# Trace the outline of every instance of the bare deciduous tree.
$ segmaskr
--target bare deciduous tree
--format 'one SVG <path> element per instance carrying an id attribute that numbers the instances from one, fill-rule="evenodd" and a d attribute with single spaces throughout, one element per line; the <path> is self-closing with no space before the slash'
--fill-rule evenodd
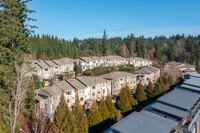
<path id="1" fill-rule="evenodd" d="M 50 132 L 50 126 L 51 128 L 50 123 L 51 125 L 50 119 L 49 119 L 44 116 L 39 117 L 41 118 L 33 117 L 30 119 L 29 120 L 27 124 L 28 124 L 25 130 L 26 132 L 31 133 L 46 133 Z"/>
<path id="2" fill-rule="evenodd" d="M 26 93 L 28 88 L 31 87 L 31 77 L 27 76 L 31 71 L 31 68 L 30 68 L 28 63 L 24 63 L 20 65 L 19 65 L 16 60 L 15 65 L 15 76 L 12 78 L 10 78 L 14 80 L 10 86 L 10 102 L 9 106 L 10 120 L 10 129 L 11 133 L 15 133 L 15 129 L 19 120 L 19 115 L 21 111 L 24 106 L 24 102 L 26 97 Z"/>

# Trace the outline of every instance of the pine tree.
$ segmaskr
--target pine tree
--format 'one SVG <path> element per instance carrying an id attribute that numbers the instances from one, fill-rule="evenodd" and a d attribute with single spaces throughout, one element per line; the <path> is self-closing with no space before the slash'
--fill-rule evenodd
<path id="1" fill-rule="evenodd" d="M 36 75 L 34 75 L 33 78 L 34 84 L 34 88 L 35 90 L 41 88 L 41 83 L 39 77 Z"/>
<path id="2" fill-rule="evenodd" d="M 75 123 L 77 127 L 78 133 L 88 133 L 88 123 L 86 115 L 85 115 L 83 107 L 81 106 L 77 95 L 73 109 L 73 113 L 75 118 Z"/>
<path id="3" fill-rule="evenodd" d="M 146 100 L 147 100 L 147 98 L 144 92 L 143 87 L 140 81 L 137 85 L 137 89 L 135 95 L 136 95 L 136 99 L 140 102 L 142 102 Z"/>
<path id="4" fill-rule="evenodd" d="M 25 113 L 24 111 L 25 116 L 32 117 L 30 116 L 34 116 L 36 107 L 35 102 L 35 96 L 34 89 L 34 85 L 32 86 L 29 88 L 28 87 L 26 102 L 25 109 Z"/>
<path id="5" fill-rule="evenodd" d="M 114 106 L 113 102 L 112 104 L 112 99 L 110 95 L 109 94 L 106 98 L 105 102 L 110 113 L 112 119 L 116 118 L 118 116 L 118 112 Z"/>
<path id="6" fill-rule="evenodd" d="M 130 88 L 127 86 L 124 87 L 124 88 L 126 91 L 130 105 L 132 105 L 132 106 L 137 104 L 137 103 L 133 98 L 131 94 Z"/>
<path id="7" fill-rule="evenodd" d="M 89 126 L 92 127 L 96 125 L 97 125 L 102 122 L 102 118 L 97 105 L 95 101 L 94 102 L 93 100 L 92 105 L 89 112 L 88 118 Z"/>
<path id="8" fill-rule="evenodd" d="M 149 83 L 147 87 L 147 94 L 149 97 L 153 97 L 155 94 L 154 93 L 154 89 L 153 85 L 151 81 L 149 81 Z"/>
<path id="9" fill-rule="evenodd" d="M 58 132 L 60 129 L 62 132 L 61 127 L 62 126 L 67 110 L 67 104 L 65 100 L 63 93 L 62 96 L 61 95 L 60 100 L 59 105 L 58 105 L 56 110 L 54 114 L 54 118 L 52 126 L 53 132 Z"/>
<path id="10" fill-rule="evenodd" d="M 163 81 L 163 76 L 160 76 L 159 81 L 159 83 L 163 91 L 165 88 L 165 83 Z"/>
<path id="11" fill-rule="evenodd" d="M 104 100 L 105 99 L 102 99 L 99 104 L 99 111 L 102 117 L 102 119 L 103 121 L 109 119 L 111 117 L 110 113 L 107 108 L 107 106 Z"/>
<path id="12" fill-rule="evenodd" d="M 158 95 L 164 92 L 164 91 L 159 82 L 156 82 L 155 85 L 154 90 L 156 95 Z"/>
<path id="13" fill-rule="evenodd" d="M 75 67 L 75 69 L 74 67 L 76 74 L 76 75 L 82 73 L 82 71 L 81 62 L 79 61 L 78 65 L 76 62 Z"/>
<path id="14" fill-rule="evenodd" d="M 119 96 L 119 100 L 117 101 L 117 105 L 118 105 L 120 109 L 123 113 L 128 111 L 132 109 L 132 107 L 129 101 L 125 87 L 124 89 L 123 87 L 120 91 Z"/>
<path id="15" fill-rule="evenodd" d="M 102 53 L 104 56 L 108 55 L 109 51 L 108 47 L 107 38 L 106 31 L 104 29 L 104 33 L 102 39 Z"/>
<path id="16" fill-rule="evenodd" d="M 16 92 L 20 92 L 17 90 L 21 88 L 17 88 L 23 84 L 19 85 L 18 81 L 22 82 L 26 80 L 20 78 L 20 80 L 16 79 L 20 77 L 19 76 L 17 78 L 17 73 L 22 71 L 20 69 L 16 68 L 16 66 L 21 67 L 25 66 L 24 55 L 28 53 L 29 53 L 29 42 L 28 37 L 30 33 L 30 28 L 26 22 L 28 21 L 26 20 L 34 20 L 28 17 L 27 13 L 33 12 L 28 9 L 26 5 L 30 0 L 4 0 L 0 2 L 0 23 L 1 21 L 0 28 L 0 82 L 1 86 L 0 89 L 3 89 L 7 94 L 5 99 L 9 102 L 11 108 L 10 108 L 5 104 L 3 105 L 5 110 L 9 116 L 7 115 L 3 116 L 5 117 L 11 117 L 5 121 L 9 126 L 10 124 L 10 132 L 13 133 L 15 132 L 16 125 L 18 124 L 19 119 L 18 115 L 21 114 L 17 112 L 21 111 L 24 107 L 24 102 L 23 104 L 24 100 L 19 101 L 20 97 L 25 98 L 25 93 L 11 93 L 11 91 Z M 29 86 L 27 81 L 26 84 L 24 84 L 22 88 L 27 92 L 27 88 L 23 88 Z M 23 75 L 22 73 L 19 74 Z"/>
<path id="17" fill-rule="evenodd" d="M 75 122 L 75 119 L 71 111 L 69 109 L 67 104 L 66 108 L 67 106 L 64 118 L 62 125 L 60 129 L 62 133 L 79 133 L 78 130 L 77 126 Z"/>

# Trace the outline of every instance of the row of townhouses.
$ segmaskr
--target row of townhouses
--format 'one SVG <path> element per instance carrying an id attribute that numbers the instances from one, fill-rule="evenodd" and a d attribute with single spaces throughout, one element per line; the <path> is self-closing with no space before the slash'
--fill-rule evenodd
<path id="1" fill-rule="evenodd" d="M 172 62 L 165 63 L 164 66 L 164 70 L 166 71 L 172 68 L 178 68 L 181 72 L 183 77 L 191 73 L 195 73 L 196 71 L 195 66 L 193 65 L 184 63 L 172 61 Z"/>
<path id="2" fill-rule="evenodd" d="M 38 75 L 38 77 L 39 77 L 42 82 L 42 80 L 47 81 L 49 81 L 52 77 L 60 75 L 65 72 L 73 72 L 74 70 L 74 66 L 75 60 L 68 58 L 61 58 L 63 59 L 55 60 L 45 60 L 47 61 L 41 60 L 32 60 L 31 62 L 31 66 L 36 70 L 32 73 Z"/>
<path id="3" fill-rule="evenodd" d="M 133 133 L 131 132 L 138 133 L 199 133 L 200 131 L 200 74 L 195 73 L 191 73 L 184 82 L 173 90 L 163 96 L 159 98 L 153 103 L 149 105 L 142 109 L 142 111 L 138 112 L 134 112 L 129 115 L 128 116 L 112 126 L 111 125 L 111 129 L 110 133 Z"/>
<path id="4" fill-rule="evenodd" d="M 133 65 L 137 68 L 147 66 L 152 66 L 152 61 L 150 61 L 146 59 L 140 58 L 124 58 L 120 56 L 106 56 L 98 57 L 95 56 L 91 57 L 81 57 L 79 58 L 81 63 L 82 69 L 84 71 L 88 69 L 94 69 L 92 68 L 101 66 L 106 67 L 108 67 L 106 66 L 112 67 L 120 65 L 132 64 Z"/>
<path id="5" fill-rule="evenodd" d="M 64 81 L 58 81 L 48 86 L 35 90 L 35 94 L 36 96 L 35 98 L 37 102 L 37 106 L 36 111 L 38 116 L 39 115 L 43 114 L 51 118 L 53 115 L 59 102 L 61 94 L 63 93 L 67 103 L 69 107 L 72 107 L 75 102 L 76 96 L 78 96 L 80 102 L 85 108 L 86 109 L 90 108 L 90 106 L 93 100 L 97 100 L 98 101 L 105 97 L 109 94 L 116 95 L 118 95 L 121 88 L 125 86 L 129 86 L 133 94 L 135 92 L 137 84 L 139 81 L 136 74 L 133 74 L 125 72 L 120 72 L 116 71 L 118 72 L 113 72 L 96 77 L 92 76 L 90 77 L 84 76 L 76 77 L 72 79 L 62 80 Z M 155 74 L 156 74 L 156 71 L 151 71 Z M 148 80 L 152 80 L 154 79 L 150 79 Z"/>
<path id="6" fill-rule="evenodd" d="M 94 56 L 90 57 L 80 57 L 80 58 L 75 60 L 68 58 L 64 58 L 56 60 L 46 60 L 48 61 L 42 60 L 32 60 L 31 65 L 32 63 L 33 68 L 35 68 L 34 74 L 39 76 L 40 80 L 49 81 L 52 77 L 61 75 L 62 73 L 66 72 L 73 73 L 74 71 L 75 62 L 76 63 L 81 63 L 82 70 L 84 71 L 88 69 L 93 69 L 94 67 L 98 67 L 100 66 L 105 67 L 107 66 L 112 67 L 120 65 L 131 64 L 132 64 L 137 68 L 147 66 L 152 66 L 152 61 L 146 60 L 148 59 L 138 58 L 124 58 L 120 56 L 105 56 L 99 57 Z"/>

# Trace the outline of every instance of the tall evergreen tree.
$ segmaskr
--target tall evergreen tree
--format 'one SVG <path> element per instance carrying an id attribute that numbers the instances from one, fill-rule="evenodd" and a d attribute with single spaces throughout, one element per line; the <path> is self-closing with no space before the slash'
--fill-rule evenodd
<path id="1" fill-rule="evenodd" d="M 99 111 L 102 117 L 102 119 L 103 121 L 109 119 L 111 117 L 110 113 L 107 108 L 107 106 L 104 100 L 105 99 L 102 99 L 99 104 Z"/>
<path id="2" fill-rule="evenodd" d="M 27 92 L 27 87 L 29 86 L 29 82 L 24 80 L 26 79 L 22 78 L 22 76 L 25 76 L 20 72 L 23 72 L 21 68 L 25 66 L 24 63 L 24 55 L 30 52 L 28 48 L 29 44 L 28 37 L 30 33 L 30 27 L 26 24 L 27 20 L 34 20 L 28 17 L 27 13 L 33 12 L 28 9 L 26 5 L 30 0 L 4 0 L 0 2 L 0 23 L 1 21 L 0 28 L 0 71 L 0 89 L 2 89 L 5 93 L 6 91 L 6 97 L 4 100 L 6 99 L 9 103 L 11 108 L 10 107 L 8 111 L 8 104 L 3 105 L 5 110 L 3 111 L 7 111 L 10 116 L 6 115 L 3 117 L 11 117 L 4 122 L 9 123 L 10 127 L 10 133 L 14 133 L 19 120 L 18 113 L 20 111 L 25 107 L 21 106 L 23 105 L 24 100 L 19 100 L 20 98 L 24 98 L 26 93 L 19 93 L 20 91 Z M 22 87 L 18 87 L 22 85 L 22 83 L 21 83 L 18 82 L 24 82 Z M 17 93 L 11 93 L 11 91 L 14 92 L 19 92 Z M 19 104 L 19 107 L 15 107 L 18 106 Z"/>
<path id="3" fill-rule="evenodd" d="M 118 116 L 118 112 L 114 106 L 113 102 L 112 104 L 112 99 L 110 95 L 107 96 L 105 101 L 108 109 L 110 113 L 112 119 L 116 118 Z"/>
<path id="4" fill-rule="evenodd" d="M 75 123 L 77 127 L 78 133 L 88 133 L 88 123 L 87 118 L 84 111 L 83 107 L 80 105 L 80 101 L 79 100 L 77 95 L 73 109 L 73 113 L 75 118 Z"/>
<path id="5" fill-rule="evenodd" d="M 105 29 L 104 32 L 102 39 L 102 53 L 104 56 L 108 55 L 109 51 L 108 47 L 107 36 Z"/>
<path id="6" fill-rule="evenodd" d="M 140 81 L 137 85 L 137 89 L 135 95 L 136 95 L 136 99 L 140 102 L 142 102 L 146 100 L 147 100 L 147 98 L 144 92 L 143 87 Z"/>
<path id="7" fill-rule="evenodd" d="M 123 113 L 128 111 L 132 109 L 132 107 L 129 101 L 127 93 L 125 88 L 122 88 L 120 91 L 119 96 L 119 100 L 117 101 L 117 105 L 118 105 L 120 109 Z"/>
<path id="8" fill-rule="evenodd" d="M 67 108 L 67 104 L 65 100 L 63 93 L 60 98 L 60 100 L 59 105 L 58 105 L 56 110 L 54 114 L 54 119 L 52 125 L 52 131 L 55 132 L 59 132 L 57 131 L 61 132 L 62 130 L 61 128 L 63 124 L 65 117 L 67 110 L 68 112 Z"/>
<path id="9" fill-rule="evenodd" d="M 75 69 L 76 75 L 82 73 L 82 71 L 81 62 L 79 61 L 78 65 L 76 62 L 75 66 L 74 71 Z"/>
<path id="10" fill-rule="evenodd" d="M 149 83 L 147 87 L 147 94 L 149 97 L 153 97 L 155 94 L 154 93 L 154 89 L 153 85 L 151 81 L 149 81 Z"/>
<path id="11" fill-rule="evenodd" d="M 89 112 L 88 118 L 89 126 L 92 127 L 97 125 L 102 122 L 102 117 L 100 113 L 97 105 L 95 101 L 94 102 L 93 100 L 92 105 Z"/>
<path id="12" fill-rule="evenodd" d="M 124 88 L 126 91 L 130 105 L 132 105 L 132 106 L 137 104 L 137 103 L 133 98 L 131 94 L 130 88 L 127 86 L 124 87 Z"/>
<path id="13" fill-rule="evenodd" d="M 154 90 L 156 95 L 158 95 L 164 92 L 164 91 L 159 82 L 156 82 L 155 85 Z"/>
<path id="14" fill-rule="evenodd" d="M 162 89 L 163 90 L 164 90 L 166 85 L 165 84 L 163 81 L 163 76 L 160 76 L 159 80 L 158 80 L 160 85 Z"/>
<path id="15" fill-rule="evenodd" d="M 35 86 L 33 85 L 32 85 L 29 89 L 28 87 L 26 102 L 25 109 L 25 113 L 24 111 L 25 115 L 25 116 L 32 117 L 30 116 L 34 116 L 36 107 L 35 102 L 35 95 L 34 90 Z M 32 82 L 32 84 L 35 84 L 33 82 Z"/>

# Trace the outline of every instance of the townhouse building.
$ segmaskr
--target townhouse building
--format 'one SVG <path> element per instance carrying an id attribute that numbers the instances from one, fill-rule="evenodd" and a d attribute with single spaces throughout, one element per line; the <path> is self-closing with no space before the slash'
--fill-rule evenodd
<path id="1" fill-rule="evenodd" d="M 195 74 L 191 73 L 185 81 L 179 86 L 178 86 L 173 90 L 159 98 L 153 103 L 143 108 L 142 111 L 138 112 L 134 112 L 129 115 L 125 118 L 112 126 L 111 127 L 112 133 L 129 133 L 133 132 L 140 133 L 179 133 L 177 132 L 184 133 L 199 133 L 200 131 L 200 74 Z"/>
<path id="2" fill-rule="evenodd" d="M 178 70 L 180 70 L 182 74 L 183 78 L 187 75 L 189 75 L 191 73 L 196 73 L 197 71 L 196 72 L 196 67 L 193 65 L 185 63 L 177 62 L 173 61 L 171 62 L 165 63 L 164 66 L 164 71 L 166 71 L 174 68 L 178 68 Z"/>
<path id="3" fill-rule="evenodd" d="M 153 62 L 146 59 L 140 58 L 136 58 L 138 57 L 134 58 L 128 58 L 129 62 L 129 64 L 131 64 L 135 66 L 135 68 L 139 68 L 142 67 L 147 66 L 151 67 L 153 64 Z"/>
<path id="4" fill-rule="evenodd" d="M 81 77 L 77 77 L 77 78 L 60 81 L 58 81 L 54 83 L 53 84 L 40 89 L 35 90 L 35 98 L 37 102 L 36 107 L 36 115 L 40 115 L 43 114 L 48 117 L 51 118 L 55 112 L 60 100 L 60 97 L 63 93 L 69 108 L 71 108 L 75 102 L 76 97 L 78 97 L 81 105 L 83 105 L 86 109 L 90 108 L 93 99 L 94 100 L 100 100 L 110 94 L 111 90 L 111 81 L 103 79 L 104 78 L 98 77 L 88 77 L 85 76 Z"/>
<path id="5" fill-rule="evenodd" d="M 33 74 L 39 75 L 38 76 L 42 82 L 43 79 L 45 81 L 49 81 L 52 75 L 52 71 L 51 66 L 42 60 L 34 60 L 30 63 L 32 63 L 32 67 L 36 70 L 32 72 L 34 73 Z"/>
<path id="6" fill-rule="evenodd" d="M 46 85 L 50 84 L 49 83 L 48 81 L 53 77 L 56 76 L 58 77 L 65 72 L 73 73 L 74 71 L 74 63 L 75 61 L 71 59 L 67 58 L 61 58 L 63 59 L 55 60 L 45 60 L 47 61 L 41 60 L 32 60 L 31 63 L 32 67 L 36 70 L 31 73 L 39 76 L 37 77 L 39 77 L 41 81 L 46 81 Z"/>
<path id="7" fill-rule="evenodd" d="M 141 81 L 141 82 L 143 86 L 147 86 L 149 83 L 150 80 L 152 83 L 155 83 L 160 76 L 160 69 L 153 67 L 146 67 L 141 69 L 140 69 L 136 71 L 137 79 L 137 83 Z"/>
<path id="8" fill-rule="evenodd" d="M 118 72 L 113 72 L 99 76 L 107 80 L 110 80 L 112 84 L 111 85 L 111 94 L 116 95 L 118 95 L 120 91 L 121 88 L 126 86 L 126 85 L 130 87 L 131 91 L 134 92 L 136 88 L 136 76 L 134 74 L 126 72 L 116 71 Z"/>
<path id="9" fill-rule="evenodd" d="M 69 107 L 71 107 L 75 101 L 74 102 L 75 94 L 74 89 L 65 81 L 58 81 L 60 82 L 56 82 L 56 83 L 49 86 L 47 86 L 43 88 L 35 90 L 35 95 L 36 103 L 36 115 L 39 115 L 44 114 L 44 115 L 49 117 L 50 119 L 53 114 L 54 114 L 57 107 L 59 103 L 61 94 L 63 93 L 66 101 L 67 102 Z"/>

